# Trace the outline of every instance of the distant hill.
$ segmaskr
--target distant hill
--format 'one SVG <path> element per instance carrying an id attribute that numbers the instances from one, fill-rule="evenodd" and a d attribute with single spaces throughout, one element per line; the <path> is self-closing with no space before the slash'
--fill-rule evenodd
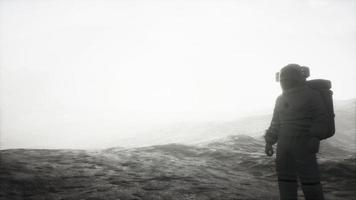
<path id="1" fill-rule="evenodd" d="M 236 135 L 241 134 L 259 137 L 263 135 L 265 130 L 269 125 L 271 118 L 271 114 L 266 115 L 259 115 L 251 116 L 227 122 L 209 122 L 193 123 L 191 122 L 179 123 L 169 126 L 153 130 L 145 136 L 140 137 L 139 135 L 127 140 L 125 143 L 134 146 L 151 145 L 171 143 L 196 144 L 202 142 L 217 139 L 231 135 Z M 336 118 L 335 117 L 336 128 L 336 132 L 335 136 L 322 143 L 329 143 L 343 149 L 356 152 L 356 99 L 349 99 L 351 100 L 336 101 L 334 103 Z M 118 141 L 119 145 L 123 143 L 123 141 Z"/>
<path id="2" fill-rule="evenodd" d="M 278 193 L 274 168 L 274 159 L 264 155 L 264 143 L 262 139 L 241 135 L 236 135 L 200 143 L 196 145 L 168 144 L 137 148 L 111 148 L 98 151 L 70 150 L 50 150 L 20 149 L 4 150 L 0 151 L 0 199 L 60 199 L 75 200 L 79 199 L 98 200 L 157 200 L 209 200 L 219 199 L 224 200 L 243 199 L 278 199 Z M 327 199 L 350 199 L 356 196 L 356 159 L 350 152 L 338 151 L 341 155 L 326 156 L 322 159 L 320 169 Z"/>
<path id="3" fill-rule="evenodd" d="M 345 148 L 353 151 L 356 152 L 356 99 L 350 99 L 352 100 L 336 101 L 335 104 L 335 115 L 336 130 L 335 137 L 331 138 L 330 139 L 329 141 L 333 144 L 338 146 L 339 147 Z"/>

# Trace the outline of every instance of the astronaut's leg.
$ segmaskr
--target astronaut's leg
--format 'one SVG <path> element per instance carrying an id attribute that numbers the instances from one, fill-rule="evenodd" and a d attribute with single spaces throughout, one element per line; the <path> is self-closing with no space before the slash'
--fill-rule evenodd
<path id="1" fill-rule="evenodd" d="M 277 147 L 277 151 L 276 168 L 278 179 L 278 183 L 280 195 L 280 199 L 283 200 L 296 200 L 297 198 L 297 180 L 295 163 L 294 158 L 291 154 L 288 153 L 287 149 L 282 149 L 284 148 Z"/>
<path id="2" fill-rule="evenodd" d="M 317 162 L 316 155 L 314 154 L 304 154 L 306 155 L 300 156 L 296 159 L 297 167 L 297 172 L 298 176 L 300 179 L 302 187 L 303 192 L 306 200 L 324 200 L 323 192 L 322 190 L 322 186 L 320 182 L 320 175 Z"/>
<path id="3" fill-rule="evenodd" d="M 302 183 L 302 189 L 306 200 L 324 200 L 324 198 L 321 183 L 320 185 L 320 181 L 319 183 L 311 184 Z"/>
<path id="4" fill-rule="evenodd" d="M 283 200 L 297 200 L 297 181 L 295 180 L 278 180 L 279 191 L 280 195 L 280 199 Z"/>

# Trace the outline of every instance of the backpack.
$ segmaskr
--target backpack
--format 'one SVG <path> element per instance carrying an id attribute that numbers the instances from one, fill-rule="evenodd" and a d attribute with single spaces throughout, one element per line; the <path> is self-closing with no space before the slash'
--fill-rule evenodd
<path id="1" fill-rule="evenodd" d="M 310 80 L 306 81 L 307 85 L 311 88 L 319 92 L 321 95 L 327 110 L 329 124 L 328 122 L 328 129 L 323 138 L 320 139 L 326 139 L 332 137 L 335 133 L 335 117 L 333 103 L 333 99 L 332 97 L 333 93 L 331 90 L 331 81 L 322 79 L 317 79 L 313 80 Z"/>

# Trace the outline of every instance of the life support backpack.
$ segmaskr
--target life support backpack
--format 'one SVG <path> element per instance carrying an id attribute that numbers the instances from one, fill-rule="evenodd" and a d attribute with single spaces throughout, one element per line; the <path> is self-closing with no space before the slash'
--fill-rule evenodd
<path id="1" fill-rule="evenodd" d="M 333 93 L 331 89 L 331 81 L 322 79 L 316 79 L 314 80 L 310 80 L 306 81 L 307 85 L 311 88 L 319 92 L 321 95 L 327 110 L 328 120 L 328 127 L 327 131 L 322 139 L 326 139 L 332 137 L 335 133 L 335 116 L 334 112 L 333 99 L 332 97 Z"/>

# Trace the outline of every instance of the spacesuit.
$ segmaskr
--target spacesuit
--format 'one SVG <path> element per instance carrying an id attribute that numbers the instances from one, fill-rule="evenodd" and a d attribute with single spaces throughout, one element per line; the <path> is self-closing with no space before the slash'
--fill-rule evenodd
<path id="1" fill-rule="evenodd" d="M 265 137 L 266 145 L 266 155 L 273 156 L 273 145 L 277 142 L 276 165 L 276 170 L 278 178 L 278 183 L 281 199 L 297 199 L 297 180 L 299 177 L 304 195 L 307 200 L 311 199 L 324 200 L 316 156 L 316 154 L 319 150 L 319 142 L 327 128 L 327 111 L 319 93 L 305 85 L 306 80 L 297 64 L 290 64 L 281 69 L 280 74 L 280 81 L 283 93 L 277 98 L 270 127 L 266 131 Z"/>

